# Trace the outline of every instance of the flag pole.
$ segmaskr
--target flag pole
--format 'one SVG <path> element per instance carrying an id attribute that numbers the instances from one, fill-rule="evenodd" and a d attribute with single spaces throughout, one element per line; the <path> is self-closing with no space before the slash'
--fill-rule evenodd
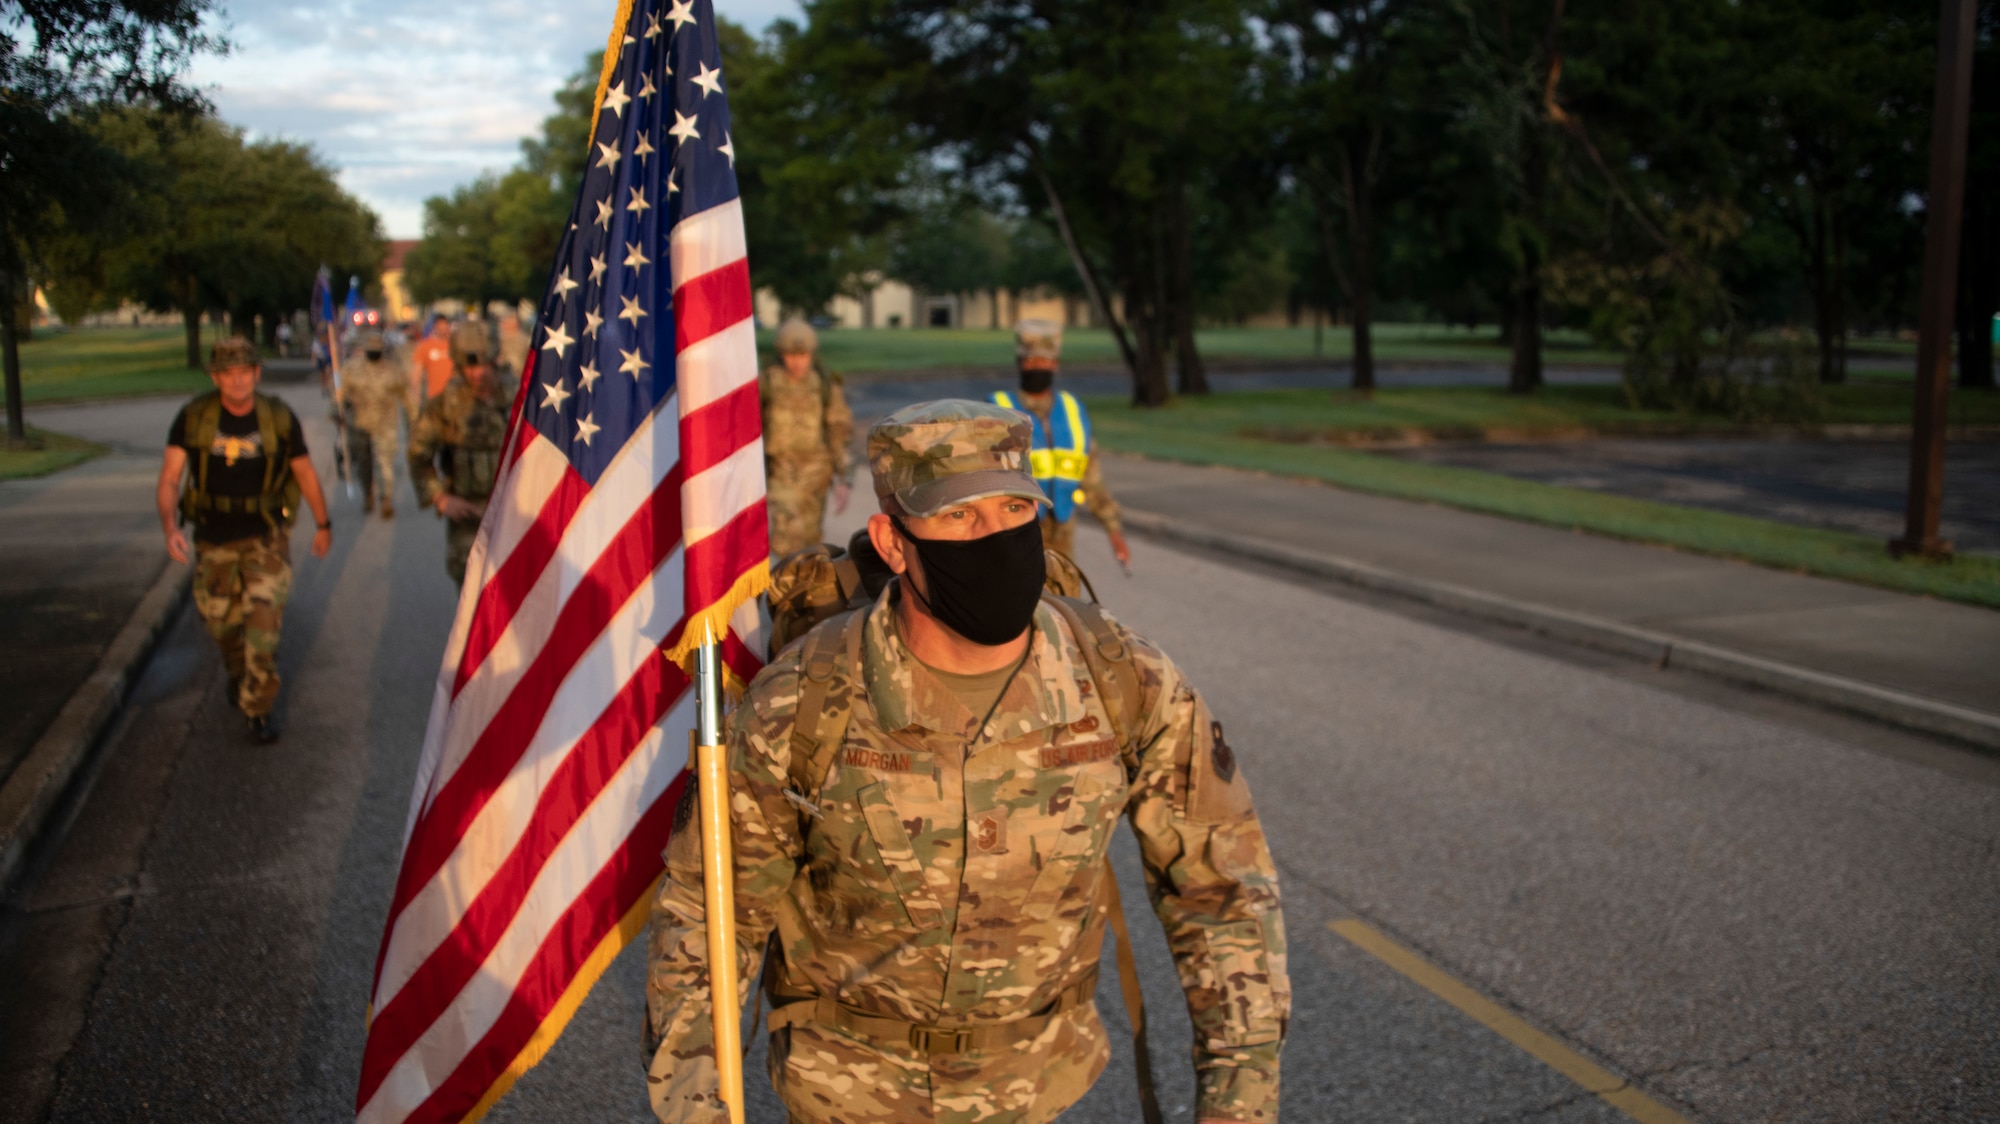
<path id="1" fill-rule="evenodd" d="M 703 621 L 703 641 L 697 651 L 697 727 L 695 733 L 699 794 L 713 1037 L 720 1094 L 727 1105 L 732 1124 L 744 1124 L 742 1058 L 733 876 L 733 860 L 727 756 L 722 735 L 722 680 L 719 662 L 719 647 L 709 622 Z"/>

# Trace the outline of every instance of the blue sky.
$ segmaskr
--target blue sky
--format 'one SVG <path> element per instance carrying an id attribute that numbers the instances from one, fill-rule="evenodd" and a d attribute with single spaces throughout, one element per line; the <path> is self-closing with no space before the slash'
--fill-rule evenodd
<path id="1" fill-rule="evenodd" d="M 615 0 L 572 0 L 562 5 L 524 0 L 431 0 L 420 4 L 383 0 L 346 0 L 322 6 L 275 0 L 225 0 L 216 22 L 236 46 L 229 56 L 198 59 L 190 78 L 206 90 L 223 118 L 260 136 L 310 142 L 339 169 L 342 185 L 377 211 L 390 238 L 419 236 L 422 201 L 490 169 L 505 169 L 517 159 L 520 139 L 535 132 L 552 107 L 551 94 L 591 50 L 604 46 L 616 8 Z M 757 31 L 779 17 L 800 18 L 796 0 L 714 0 L 719 15 Z"/>

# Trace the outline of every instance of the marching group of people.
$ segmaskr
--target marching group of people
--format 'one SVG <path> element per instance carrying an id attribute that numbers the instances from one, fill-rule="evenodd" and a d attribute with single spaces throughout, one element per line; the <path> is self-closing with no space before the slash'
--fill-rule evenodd
<path id="1" fill-rule="evenodd" d="M 1108 848 L 1119 817 L 1133 825 L 1153 907 L 1166 930 L 1193 1020 L 1198 1124 L 1274 1121 L 1290 996 L 1278 882 L 1242 769 L 1218 719 L 1169 657 L 1058 580 L 1073 574 L 1074 514 L 1087 509 L 1104 527 L 1121 565 L 1131 558 L 1081 401 L 1054 386 L 1062 335 L 1055 323 L 1025 320 L 1016 330 L 1017 384 L 982 401 L 940 400 L 904 407 L 870 427 L 864 453 L 878 507 L 848 556 L 866 552 L 874 581 L 776 652 L 731 713 L 728 735 L 740 979 L 759 977 L 770 1008 L 770 1076 L 792 1122 L 1050 1121 L 1082 1096 L 1106 1066 L 1110 1047 L 1093 999 L 1105 929 L 1116 930 L 1128 1005 L 1139 993 Z M 224 340 L 210 356 L 214 390 L 185 405 L 170 430 L 157 493 L 168 553 L 195 562 L 196 606 L 223 652 L 233 694 L 257 742 L 274 740 L 278 638 L 289 581 L 289 533 L 302 501 L 315 518 L 314 556 L 330 549 L 332 521 L 296 415 L 257 389 L 262 364 L 248 340 Z M 438 322 L 412 348 L 396 349 L 382 331 L 361 331 L 333 389 L 369 511 L 392 518 L 399 416 L 411 417 L 407 462 L 416 497 L 448 521 L 447 567 L 458 582 L 495 477 L 518 369 L 483 324 Z M 700 832 L 673 832 L 648 936 L 647 1081 L 654 1112 L 667 1123 L 725 1121 L 710 1025 Z M 811 325 L 792 320 L 776 332 L 777 361 L 761 372 L 770 532 L 779 571 L 818 547 L 828 498 L 839 512 L 849 500 L 854 420 L 837 375 L 821 367 Z M 1162 1119 L 1142 1065 L 1141 1105 L 1150 1124 Z"/>

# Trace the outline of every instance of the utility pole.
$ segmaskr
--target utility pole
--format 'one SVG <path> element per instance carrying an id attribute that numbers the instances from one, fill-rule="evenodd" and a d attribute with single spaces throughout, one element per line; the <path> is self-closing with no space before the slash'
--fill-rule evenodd
<path id="1" fill-rule="evenodd" d="M 1911 468 L 1904 535 L 1889 542 L 1890 553 L 1945 559 L 1952 555 L 1951 544 L 1939 536 L 1947 416 L 1969 112 L 1970 85 L 1976 10 L 1976 0 L 1942 0 L 1928 203 L 1911 452 Z"/>

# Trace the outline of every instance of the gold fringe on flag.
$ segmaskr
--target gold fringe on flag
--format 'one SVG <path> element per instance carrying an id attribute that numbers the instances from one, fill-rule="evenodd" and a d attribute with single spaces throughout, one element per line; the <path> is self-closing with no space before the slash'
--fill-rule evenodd
<path id="1" fill-rule="evenodd" d="M 678 665 L 691 679 L 694 675 L 695 652 L 702 642 L 704 621 L 712 628 L 714 636 L 720 639 L 727 634 L 730 620 L 741 607 L 767 590 L 771 583 L 770 565 L 767 558 L 744 572 L 724 595 L 708 606 L 689 615 L 680 640 L 670 649 L 663 649 L 663 655 L 667 660 Z M 733 679 L 724 665 L 725 679 Z"/>
<path id="2" fill-rule="evenodd" d="M 594 141 L 595 132 L 605 95 L 621 54 L 626 28 L 630 23 L 633 7 L 633 0 L 620 0 L 613 26 L 609 36 L 594 97 L 591 127 L 586 139 L 586 152 Z"/>

